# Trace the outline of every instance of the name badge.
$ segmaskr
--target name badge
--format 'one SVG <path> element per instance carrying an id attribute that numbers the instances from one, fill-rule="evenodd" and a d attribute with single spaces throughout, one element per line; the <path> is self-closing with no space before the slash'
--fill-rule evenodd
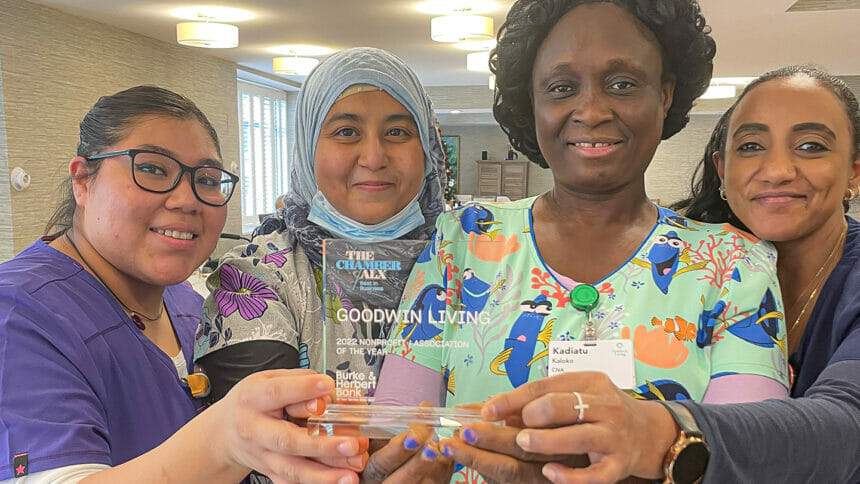
<path id="1" fill-rule="evenodd" d="M 631 340 L 564 341 L 551 341 L 549 345 L 549 377 L 571 371 L 597 371 L 605 373 L 615 385 L 622 389 L 635 389 L 635 373 L 633 357 L 633 346 Z"/>

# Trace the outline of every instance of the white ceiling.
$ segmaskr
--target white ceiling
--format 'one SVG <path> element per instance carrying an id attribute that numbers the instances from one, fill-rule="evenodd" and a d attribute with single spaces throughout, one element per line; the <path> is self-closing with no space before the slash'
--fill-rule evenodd
<path id="1" fill-rule="evenodd" d="M 417 71 L 423 83 L 430 86 L 451 85 L 486 85 L 487 74 L 468 72 L 465 68 L 465 52 L 430 40 L 430 15 L 415 10 L 416 0 L 253 0 L 230 1 L 206 0 L 200 2 L 140 0 L 34 0 L 38 3 L 168 42 L 175 42 L 175 25 L 179 20 L 170 16 L 170 11 L 178 7 L 213 4 L 248 9 L 257 16 L 253 19 L 235 23 L 240 28 L 240 46 L 234 49 L 206 51 L 211 54 L 260 71 L 272 73 L 270 46 L 289 43 L 309 43 L 326 45 L 338 49 L 363 45 L 388 49 L 402 58 Z M 715 76 L 754 76 L 773 68 L 787 64 L 812 62 L 838 75 L 860 75 L 860 35 L 856 35 L 860 24 L 860 11 L 855 0 L 814 0 L 818 5 L 856 8 L 840 10 L 786 12 L 797 0 L 699 0 L 718 45 L 715 69 Z M 500 8 L 491 14 L 498 29 L 512 0 L 496 0 Z"/>

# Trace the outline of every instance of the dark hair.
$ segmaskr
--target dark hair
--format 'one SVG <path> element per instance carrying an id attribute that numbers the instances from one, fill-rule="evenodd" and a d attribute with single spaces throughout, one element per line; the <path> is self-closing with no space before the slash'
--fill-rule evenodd
<path id="1" fill-rule="evenodd" d="M 860 155 L 860 110 L 857 99 L 849 87 L 840 79 L 815 67 L 806 65 L 794 65 L 768 72 L 757 78 L 746 87 L 734 103 L 720 118 L 713 132 L 703 155 L 694 173 L 691 185 L 691 197 L 673 204 L 672 209 L 684 212 L 687 217 L 705 222 L 716 223 L 728 222 L 744 230 L 749 230 L 734 214 L 726 201 L 719 197 L 719 189 L 721 182 L 713 162 L 713 155 L 718 152 L 724 159 L 728 135 L 728 124 L 734 110 L 744 97 L 756 87 L 771 80 L 805 76 L 814 80 L 821 86 L 832 92 L 840 101 L 844 108 L 853 137 L 853 146 L 852 159 L 857 160 Z M 847 212 L 848 204 L 844 201 L 843 207 Z"/>
<path id="2" fill-rule="evenodd" d="M 662 139 L 667 139 L 679 131 L 687 124 L 693 103 L 707 88 L 712 74 L 716 46 L 696 0 L 518 0 L 511 8 L 498 34 L 498 44 L 491 54 L 490 67 L 496 78 L 493 113 L 514 148 L 542 167 L 548 166 L 538 147 L 535 126 L 531 91 L 532 71 L 538 48 L 558 21 L 569 11 L 581 5 L 596 3 L 611 3 L 629 12 L 654 34 L 660 47 L 663 66 L 663 80 L 675 79 L 673 101 L 667 113 L 663 126 Z"/>
<path id="3" fill-rule="evenodd" d="M 174 92 L 159 87 L 143 85 L 131 88 L 112 95 L 101 97 L 83 118 L 79 126 L 79 142 L 76 155 L 86 158 L 103 152 L 109 147 L 119 142 L 127 136 L 141 117 L 149 115 L 167 116 L 179 119 L 191 119 L 199 121 L 210 136 L 220 157 L 220 145 L 216 131 L 203 113 L 192 101 Z M 45 234 L 55 237 L 63 234 L 71 227 L 77 206 L 72 187 L 72 177 L 67 177 L 60 186 L 61 199 L 45 228 Z M 88 172 L 82 179 L 94 177 L 100 169 L 102 160 L 87 160 Z"/>

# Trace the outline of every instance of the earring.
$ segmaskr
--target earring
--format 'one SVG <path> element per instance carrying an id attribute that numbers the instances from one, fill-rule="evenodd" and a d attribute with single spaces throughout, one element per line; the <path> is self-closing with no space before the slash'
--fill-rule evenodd
<path id="1" fill-rule="evenodd" d="M 722 181 L 719 188 L 719 195 L 721 199 L 725 201 L 727 200 L 726 191 L 722 183 Z"/>
<path id="2" fill-rule="evenodd" d="M 845 201 L 850 201 L 859 196 L 860 194 L 860 187 L 858 187 L 856 192 L 855 193 L 855 188 L 853 186 L 849 186 L 848 190 L 848 194 L 844 197 L 843 197 Z"/>

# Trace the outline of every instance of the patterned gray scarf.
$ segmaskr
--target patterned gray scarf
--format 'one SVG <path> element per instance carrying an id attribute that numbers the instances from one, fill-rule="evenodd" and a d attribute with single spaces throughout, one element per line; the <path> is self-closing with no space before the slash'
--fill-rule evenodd
<path id="1" fill-rule="evenodd" d="M 318 191 L 313 168 L 315 149 L 322 122 L 339 95 L 350 86 L 357 84 L 367 84 L 379 87 L 403 105 L 411 114 L 418 128 L 425 156 L 425 177 L 418 200 L 426 222 L 405 235 L 402 239 L 428 239 L 435 229 L 436 218 L 444 209 L 444 189 L 446 178 L 443 149 L 431 102 L 413 71 L 401 59 L 380 49 L 362 47 L 340 51 L 324 59 L 308 76 L 297 101 L 297 140 L 289 194 L 284 197 L 285 207 L 264 221 L 254 232 L 254 236 L 279 231 L 289 231 L 303 248 L 314 265 L 320 267 L 322 263 L 322 240 L 334 237 L 324 229 L 308 220 L 311 200 Z"/>

